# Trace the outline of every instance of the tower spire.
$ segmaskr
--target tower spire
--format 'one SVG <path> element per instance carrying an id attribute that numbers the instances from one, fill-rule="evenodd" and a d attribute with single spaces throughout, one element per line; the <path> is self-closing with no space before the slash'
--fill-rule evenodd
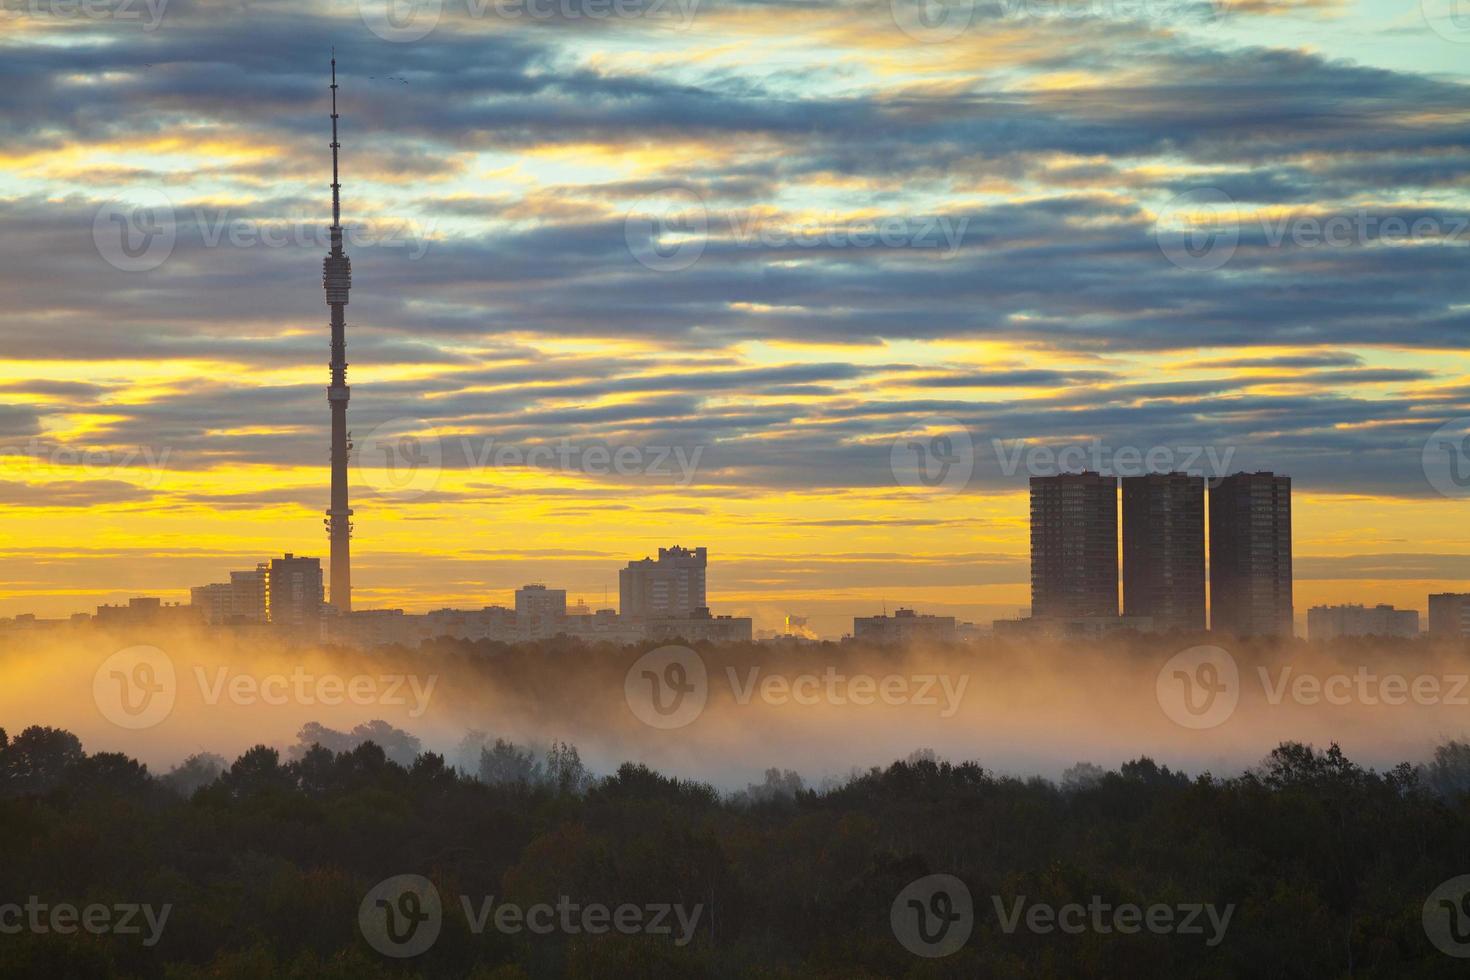
<path id="1" fill-rule="evenodd" d="M 331 226 L 335 229 L 340 228 L 340 193 L 338 153 L 340 146 L 338 138 L 338 124 L 336 67 L 335 48 L 331 60 L 331 65 L 332 137 L 333 180 L 332 184 L 333 200 L 333 221 Z"/>
<path id="2" fill-rule="evenodd" d="M 351 612 L 350 538 L 352 527 L 347 475 L 349 447 L 346 426 L 346 412 L 351 390 L 346 383 L 345 313 L 351 282 L 350 260 L 344 252 L 340 213 L 340 193 L 336 62 L 334 49 L 331 60 L 332 142 L 332 224 L 329 229 L 330 251 L 323 264 L 323 282 L 330 313 L 331 351 L 331 380 L 327 392 L 331 416 L 331 495 L 325 523 L 330 539 L 330 603 L 340 613 Z"/>

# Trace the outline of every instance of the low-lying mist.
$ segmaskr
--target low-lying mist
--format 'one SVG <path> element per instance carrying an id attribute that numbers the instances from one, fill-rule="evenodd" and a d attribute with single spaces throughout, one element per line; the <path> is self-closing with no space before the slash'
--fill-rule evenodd
<path id="1" fill-rule="evenodd" d="M 759 781 L 768 767 L 795 770 L 812 786 L 928 748 L 951 760 L 972 759 L 999 774 L 1057 776 L 1079 760 L 1113 768 L 1140 755 L 1192 773 L 1233 774 L 1255 765 L 1280 742 L 1339 743 L 1352 760 L 1379 768 L 1430 758 L 1434 747 L 1470 729 L 1467 650 L 1415 641 L 1253 644 L 1153 637 L 1077 641 L 995 640 L 969 646 L 884 649 L 834 644 L 698 648 L 698 654 L 548 643 L 517 648 L 443 640 L 416 649 L 345 650 L 218 631 L 176 630 L 121 634 L 83 628 L 12 635 L 0 642 L 0 725 L 14 733 L 31 724 L 67 728 L 91 751 L 122 751 L 161 772 L 197 752 L 214 752 L 231 761 L 255 743 L 288 749 L 309 722 L 344 732 L 375 719 L 405 730 L 454 761 L 457 746 L 471 730 L 535 747 L 561 741 L 575 745 L 588 768 L 605 774 L 626 760 L 731 789 Z M 1219 644 L 1227 657 L 1214 652 L 1175 657 L 1196 644 Z"/>

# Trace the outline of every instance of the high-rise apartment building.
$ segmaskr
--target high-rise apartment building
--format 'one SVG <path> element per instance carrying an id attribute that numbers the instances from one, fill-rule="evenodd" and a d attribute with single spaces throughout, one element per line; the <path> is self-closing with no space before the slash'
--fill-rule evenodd
<path id="1" fill-rule="evenodd" d="M 1428 629 L 1431 636 L 1437 639 L 1459 639 L 1470 636 L 1470 594 L 1445 593 L 1428 596 Z"/>
<path id="2" fill-rule="evenodd" d="M 282 558 L 271 559 L 265 582 L 265 600 L 268 619 L 273 625 L 288 627 L 304 627 L 309 631 L 315 629 L 320 623 L 324 598 L 323 578 L 320 560 L 316 558 L 298 557 L 288 553 Z"/>
<path id="3" fill-rule="evenodd" d="M 1122 478 L 1123 547 L 1122 552 L 1123 604 L 1125 617 L 1148 617 L 1156 631 L 1200 631 L 1206 627 L 1205 578 L 1205 501 L 1204 478 L 1183 473 L 1167 473 Z"/>
<path id="4" fill-rule="evenodd" d="M 1267 472 L 1233 474 L 1219 479 L 1211 489 L 1209 503 L 1211 630 L 1240 636 L 1294 634 L 1290 478 Z"/>
<path id="5" fill-rule="evenodd" d="M 657 561 L 647 558 L 629 563 L 619 574 L 621 616 L 626 619 L 691 618 L 707 611 L 706 588 L 707 548 L 699 547 L 691 550 L 676 546 L 659 549 Z"/>
<path id="6" fill-rule="evenodd" d="M 1092 472 L 1031 478 L 1030 483 L 1032 614 L 1036 619 L 1118 617 L 1118 567 L 1117 478 Z"/>

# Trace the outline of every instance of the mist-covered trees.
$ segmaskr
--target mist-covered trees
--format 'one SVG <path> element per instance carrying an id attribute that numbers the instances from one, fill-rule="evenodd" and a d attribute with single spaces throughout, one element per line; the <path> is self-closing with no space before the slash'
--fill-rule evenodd
<path id="1" fill-rule="evenodd" d="M 157 778 L 136 761 L 115 753 L 88 754 L 70 732 L 38 727 L 0 738 L 0 897 L 41 895 L 50 901 L 170 903 L 173 910 L 162 942 L 148 949 L 122 935 L 0 934 L 0 979 L 13 976 L 260 977 L 1002 977 L 1453 976 L 1462 965 L 1431 947 L 1420 923 L 1422 905 L 1439 882 L 1470 870 L 1470 803 L 1465 744 L 1448 742 L 1424 765 L 1378 773 L 1355 764 L 1335 746 L 1281 745 L 1251 771 L 1230 778 L 1190 777 L 1143 757 L 1113 770 L 1079 763 L 1057 785 L 1042 779 L 1017 779 L 924 751 L 821 790 L 808 790 L 798 774 L 775 767 L 735 795 L 628 762 L 606 777 L 588 772 L 574 746 L 558 742 L 536 749 L 480 734 L 446 757 L 418 751 L 405 765 L 371 738 L 277 749 L 256 745 L 232 761 L 197 754 Z M 1005 932 L 991 909 L 994 897 L 1050 902 L 1210 902 L 1235 908 L 1225 940 L 1213 948 L 1183 935 Z M 657 935 L 473 932 L 460 897 L 476 902 L 680 903 L 703 910 L 692 942 L 680 947 Z M 897 943 L 888 919 L 894 898 L 909 882 L 932 873 L 956 875 L 975 897 L 975 931 L 962 950 L 942 960 L 920 960 Z M 400 963 L 369 947 L 358 926 L 359 905 L 374 884 L 401 873 L 427 876 L 443 897 L 443 930 L 430 951 Z"/>

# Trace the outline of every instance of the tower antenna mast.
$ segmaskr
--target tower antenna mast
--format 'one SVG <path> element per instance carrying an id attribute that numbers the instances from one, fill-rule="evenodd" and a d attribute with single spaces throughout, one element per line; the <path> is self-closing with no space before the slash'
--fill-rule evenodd
<path id="1" fill-rule="evenodd" d="M 340 210 L 340 193 L 336 62 L 334 49 L 331 62 L 332 138 L 332 224 L 330 228 L 330 251 L 323 264 L 323 283 L 330 312 L 331 348 L 331 381 L 327 393 L 331 416 L 331 495 L 325 523 L 330 539 L 330 603 L 340 614 L 351 612 L 350 542 L 353 510 L 349 506 L 347 468 L 349 449 L 346 424 L 346 413 L 351 391 L 346 382 L 345 313 L 351 282 L 350 260 L 343 250 Z"/>

